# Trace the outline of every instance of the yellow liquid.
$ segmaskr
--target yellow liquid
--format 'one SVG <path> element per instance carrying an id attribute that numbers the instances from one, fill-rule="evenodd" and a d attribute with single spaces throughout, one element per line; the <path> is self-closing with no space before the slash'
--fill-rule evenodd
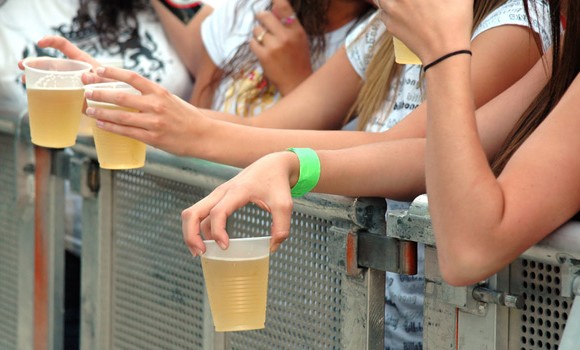
<path id="1" fill-rule="evenodd" d="M 84 90 L 82 89 L 27 89 L 29 115 L 32 143 L 41 146 L 55 148 L 63 148 L 73 146 L 76 141 L 77 132 L 79 127 L 81 113 L 84 100 Z"/>
<path id="2" fill-rule="evenodd" d="M 109 132 L 95 126 L 93 128 L 93 134 L 99 166 L 106 169 L 130 169 L 144 167 L 146 156 L 146 144 L 140 141 L 124 136 Z M 137 110 L 128 109 L 113 105 L 107 104 L 102 104 L 89 101 L 88 104 L 93 107 L 135 112 Z"/>
<path id="3" fill-rule="evenodd" d="M 418 56 L 413 52 L 402 42 L 398 38 L 393 37 L 393 41 L 395 53 L 395 59 L 396 63 L 403 64 L 422 64 L 422 63 Z"/>
<path id="4" fill-rule="evenodd" d="M 269 263 L 269 256 L 248 260 L 223 260 L 213 259 L 202 256 L 201 262 L 215 328 L 217 332 L 260 329 L 264 328 L 265 324 Z"/>

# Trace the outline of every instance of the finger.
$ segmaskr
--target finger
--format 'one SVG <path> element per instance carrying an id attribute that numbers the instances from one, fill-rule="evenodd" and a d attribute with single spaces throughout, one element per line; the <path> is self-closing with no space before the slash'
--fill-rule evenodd
<path id="1" fill-rule="evenodd" d="M 94 73 L 84 73 L 82 76 L 82 80 L 85 85 L 98 83 L 107 82 L 113 82 L 113 80 L 112 79 L 108 79 L 102 78 Z"/>
<path id="2" fill-rule="evenodd" d="M 285 32 L 289 30 L 289 28 L 286 28 L 281 22 L 279 18 L 275 16 L 272 12 L 268 11 L 257 13 L 256 17 L 262 27 L 263 27 L 270 33 L 275 36 L 281 36 Z"/>
<path id="3" fill-rule="evenodd" d="M 86 99 L 96 102 L 102 102 L 111 104 L 134 110 L 150 112 L 150 103 L 151 97 L 144 96 L 130 93 L 111 90 L 97 89 L 91 91 L 90 86 L 86 88 L 84 95 Z M 144 125 L 140 126 L 144 128 Z"/>
<path id="4" fill-rule="evenodd" d="M 199 230 L 199 219 L 191 209 L 191 207 L 182 212 L 181 216 L 182 220 L 182 227 L 183 237 L 185 242 L 193 256 L 201 256 L 205 251 L 205 246 Z"/>
<path id="5" fill-rule="evenodd" d="M 286 198 L 278 199 L 276 203 L 266 207 L 265 204 L 256 202 L 259 206 L 270 212 L 272 215 L 272 219 L 270 249 L 272 252 L 276 251 L 282 242 L 288 238 L 290 231 L 292 211 L 293 209 L 293 202 L 288 191 L 288 195 Z"/>
<path id="6" fill-rule="evenodd" d="M 153 93 L 158 92 L 161 88 L 160 86 L 135 72 L 132 71 L 114 67 L 102 67 L 102 66 L 95 69 L 95 72 L 99 77 L 104 78 L 120 81 L 127 83 L 144 94 Z"/>
<path id="7" fill-rule="evenodd" d="M 264 45 L 264 40 L 265 40 L 268 33 L 267 29 L 258 24 L 255 27 L 252 31 L 252 39 L 254 39 L 250 41 L 250 43 L 254 42 L 260 45 Z"/>
<path id="8" fill-rule="evenodd" d="M 282 20 L 291 16 L 295 13 L 295 12 L 288 0 L 273 0 L 272 3 L 272 11 L 279 20 Z"/>
<path id="9" fill-rule="evenodd" d="M 65 38 L 58 36 L 47 36 L 40 40 L 37 43 L 40 48 L 44 48 L 49 47 L 56 49 L 60 51 L 66 56 L 72 59 L 80 60 L 86 62 L 90 64 L 94 67 L 98 67 L 99 65 L 98 61 L 92 57 L 92 56 L 80 49 Z"/>
<path id="10" fill-rule="evenodd" d="M 214 238 L 212 237 L 211 230 L 211 221 L 209 217 L 205 217 L 207 218 L 203 219 L 200 225 L 201 234 L 204 239 L 209 240 L 213 240 Z"/>
<path id="11" fill-rule="evenodd" d="M 200 227 L 201 221 L 208 217 L 211 210 L 214 206 L 223 196 L 225 192 L 224 188 L 225 184 L 216 189 L 207 196 L 190 207 L 184 210 L 181 215 L 182 219 L 182 228 L 184 240 L 194 255 L 201 255 L 206 250 L 202 240 Z"/>
<path id="12" fill-rule="evenodd" d="M 226 249 L 229 245 L 229 238 L 226 230 L 227 224 L 227 218 L 233 214 L 237 210 L 251 202 L 246 191 L 238 191 L 234 189 L 230 189 L 224 197 L 212 208 L 210 213 L 211 225 L 211 236 L 222 249 Z"/>

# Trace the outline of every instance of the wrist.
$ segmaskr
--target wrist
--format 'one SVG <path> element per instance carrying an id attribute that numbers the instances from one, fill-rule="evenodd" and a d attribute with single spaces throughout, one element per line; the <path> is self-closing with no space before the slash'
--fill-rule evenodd
<path id="1" fill-rule="evenodd" d="M 295 154 L 298 161 L 298 172 L 296 176 L 296 171 L 290 172 L 290 181 L 292 197 L 300 197 L 306 194 L 316 187 L 320 178 L 321 170 L 320 161 L 317 154 L 313 149 L 307 148 L 288 148 L 287 150 Z M 296 169 L 296 164 L 294 161 L 294 170 Z"/>

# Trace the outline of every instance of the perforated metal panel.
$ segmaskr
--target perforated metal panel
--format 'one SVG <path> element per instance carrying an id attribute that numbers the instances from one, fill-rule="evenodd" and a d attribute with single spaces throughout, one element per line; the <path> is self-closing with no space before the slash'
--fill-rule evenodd
<path id="1" fill-rule="evenodd" d="M 113 228 L 114 235 L 113 254 L 112 345 L 114 349 L 202 349 L 204 344 L 203 292 L 205 288 L 199 259 L 192 258 L 182 239 L 180 212 L 206 194 L 206 190 L 137 171 L 115 172 Z M 292 235 L 270 259 L 269 288 L 266 329 L 254 331 L 227 333 L 227 349 L 342 349 L 341 342 L 343 297 L 341 293 L 342 276 L 329 262 L 328 239 L 329 221 L 296 212 L 292 220 Z M 231 237 L 241 237 L 265 235 L 270 233 L 271 217 L 258 207 L 248 206 L 235 213 L 228 222 Z"/>
<path id="2" fill-rule="evenodd" d="M 0 134 L 0 232 L 0 349 L 17 349 L 17 328 L 18 306 L 18 256 L 19 248 L 15 216 L 16 192 L 16 181 L 13 138 Z"/>
<path id="3" fill-rule="evenodd" d="M 550 350 L 557 349 L 572 305 L 572 299 L 560 296 L 561 290 L 561 272 L 559 267 L 548 264 L 527 259 L 520 259 L 512 265 L 513 280 L 511 285 L 514 292 L 523 296 L 525 301 L 524 309 L 517 312 L 516 316 L 520 322 L 519 330 L 514 330 L 511 335 L 518 337 L 521 350 L 536 350 L 543 349 Z"/>
<path id="4" fill-rule="evenodd" d="M 142 174 L 139 170 L 128 172 L 117 172 L 115 177 L 113 230 L 114 234 L 113 271 L 113 297 L 112 344 L 114 349 L 201 349 L 203 345 L 203 277 L 200 262 L 192 257 L 182 240 L 180 212 L 195 200 L 190 194 L 201 192 L 188 186 L 168 180 Z"/>
<path id="5" fill-rule="evenodd" d="M 277 252 L 271 256 L 267 313 L 265 330 L 231 333 L 228 344 L 230 350 L 259 349 L 341 349 L 342 309 L 343 305 L 341 291 L 341 274 L 331 268 L 327 241 L 329 236 L 328 232 L 331 222 L 300 213 L 294 213 L 291 224 L 291 234 Z M 254 207 L 246 207 L 232 216 L 232 232 L 242 232 L 242 236 L 260 235 L 269 234 L 271 219 L 261 210 Z"/>

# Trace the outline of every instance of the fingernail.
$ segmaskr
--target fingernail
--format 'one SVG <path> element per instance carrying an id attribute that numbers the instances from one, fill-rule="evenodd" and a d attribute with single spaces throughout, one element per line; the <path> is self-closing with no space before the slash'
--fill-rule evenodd
<path id="1" fill-rule="evenodd" d="M 226 242 L 218 241 L 216 242 L 222 250 L 225 250 L 227 247 L 225 243 Z"/>
<path id="2" fill-rule="evenodd" d="M 104 73 L 105 72 L 105 68 L 103 67 L 98 67 L 95 71 L 97 75 L 98 75 L 102 76 Z"/>
<path id="3" fill-rule="evenodd" d="M 86 115 L 94 115 L 95 113 L 95 108 L 91 107 L 88 107 L 85 112 Z"/>
<path id="4" fill-rule="evenodd" d="M 199 249 L 197 249 L 196 252 L 197 256 L 202 256 L 203 255 L 203 251 Z"/>
<path id="5" fill-rule="evenodd" d="M 96 126 L 100 128 L 103 128 L 105 124 L 102 120 L 96 120 Z"/>
<path id="6" fill-rule="evenodd" d="M 93 94 L 93 90 L 85 90 L 85 98 L 91 99 L 89 98 L 91 98 Z"/>

